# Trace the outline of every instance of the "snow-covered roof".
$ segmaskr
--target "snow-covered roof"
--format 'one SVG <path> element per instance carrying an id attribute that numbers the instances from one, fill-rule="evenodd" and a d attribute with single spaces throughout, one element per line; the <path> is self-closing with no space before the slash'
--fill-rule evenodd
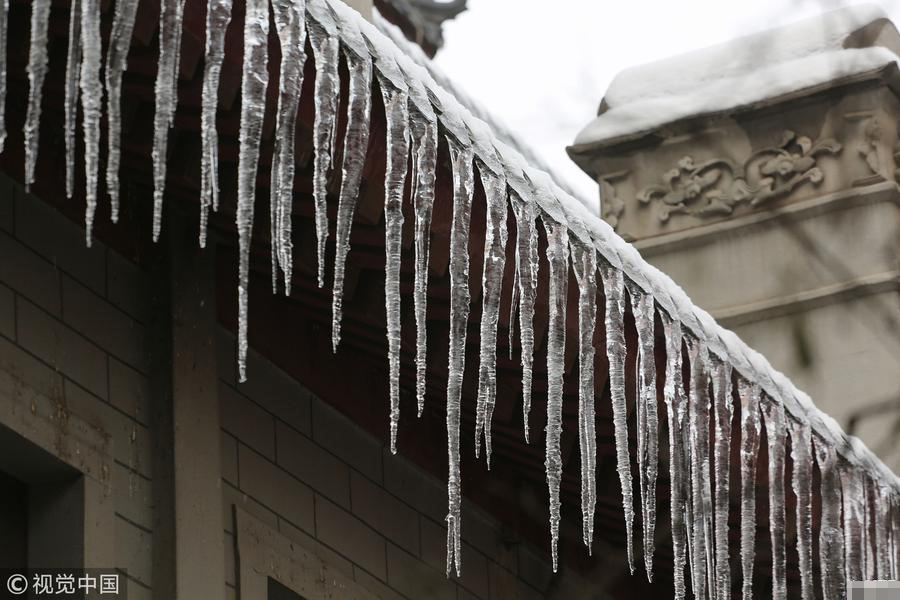
<path id="1" fill-rule="evenodd" d="M 619 138 L 639 135 L 684 118 L 732 110 L 762 101 L 881 68 L 899 60 L 893 49 L 880 46 L 861 47 L 851 36 L 867 25 L 887 18 L 882 9 L 874 4 L 862 4 L 833 11 L 783 27 L 742 37 L 726 43 L 624 70 L 616 76 L 608 88 L 598 116 L 577 135 L 574 146 L 611 142 Z"/>

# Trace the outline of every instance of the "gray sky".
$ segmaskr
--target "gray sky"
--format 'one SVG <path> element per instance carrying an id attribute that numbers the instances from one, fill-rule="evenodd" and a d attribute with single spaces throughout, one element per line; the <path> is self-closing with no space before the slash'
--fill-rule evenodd
<path id="1" fill-rule="evenodd" d="M 468 10 L 444 26 L 445 44 L 435 61 L 455 82 L 531 145 L 574 188 L 590 199 L 597 195 L 597 185 L 569 160 L 563 149 L 574 140 L 576 133 L 593 118 L 600 100 L 614 74 L 625 68 L 722 42 L 747 34 L 778 26 L 836 8 L 859 3 L 845 0 L 682 0 L 675 2 L 668 0 L 468 0 Z M 893 17 L 900 15 L 900 0 L 878 1 Z"/>

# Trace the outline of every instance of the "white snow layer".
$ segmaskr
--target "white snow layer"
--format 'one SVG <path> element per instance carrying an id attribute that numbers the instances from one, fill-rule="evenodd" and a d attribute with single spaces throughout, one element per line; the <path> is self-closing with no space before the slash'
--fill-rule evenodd
<path id="1" fill-rule="evenodd" d="M 874 70 L 898 60 L 898 56 L 885 47 L 845 48 L 843 44 L 850 33 L 885 16 L 880 7 L 865 4 L 834 11 L 784 27 L 744 37 L 719 45 L 625 70 L 615 77 L 604 98 L 608 109 L 587 125 L 576 137 L 575 145 L 589 144 L 648 131 L 683 118 L 734 109 L 777 96 Z"/>

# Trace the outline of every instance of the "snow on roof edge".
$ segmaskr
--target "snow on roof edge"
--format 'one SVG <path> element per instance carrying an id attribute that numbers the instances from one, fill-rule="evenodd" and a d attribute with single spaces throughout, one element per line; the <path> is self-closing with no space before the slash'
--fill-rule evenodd
<path id="1" fill-rule="evenodd" d="M 669 277 L 642 259 L 638 251 L 615 233 L 609 224 L 587 208 L 581 201 L 554 184 L 550 175 L 532 167 L 519 152 L 496 139 L 492 134 L 490 125 L 478 119 L 451 94 L 438 85 L 426 68 L 417 64 L 380 30 L 340 0 L 325 0 L 336 14 L 343 18 L 356 20 L 355 24 L 373 46 L 372 51 L 401 65 L 403 73 L 418 74 L 422 83 L 442 104 L 438 117 L 441 122 L 461 120 L 476 125 L 469 128 L 473 135 L 486 136 L 474 146 L 488 145 L 496 152 L 506 170 L 515 178 L 521 178 L 523 172 L 534 187 L 534 195 L 544 200 L 554 199 L 560 208 L 547 215 L 555 220 L 566 219 L 565 225 L 571 230 L 586 229 L 593 238 L 595 247 L 605 260 L 614 265 L 621 264 L 623 272 L 656 300 L 658 305 L 687 328 L 689 334 L 698 338 L 721 360 L 731 363 L 745 379 L 757 383 L 771 400 L 781 402 L 794 419 L 809 423 L 818 437 L 830 443 L 851 463 L 900 491 L 900 479 L 868 448 L 826 423 L 830 417 L 820 409 L 783 374 L 772 367 L 765 357 L 749 347 L 733 332 L 722 327 L 707 313 L 695 305 L 681 288 Z M 344 31 L 339 27 L 339 34 L 343 39 Z"/>

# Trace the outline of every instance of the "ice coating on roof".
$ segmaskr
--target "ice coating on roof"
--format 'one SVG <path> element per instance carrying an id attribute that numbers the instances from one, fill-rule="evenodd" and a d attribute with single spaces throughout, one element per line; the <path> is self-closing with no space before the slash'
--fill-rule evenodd
<path id="1" fill-rule="evenodd" d="M 860 48 L 846 47 L 848 36 L 868 24 L 887 17 L 880 7 L 869 3 L 834 11 L 780 28 L 743 37 L 726 43 L 625 70 L 615 77 L 604 98 L 605 109 L 576 136 L 575 145 L 593 144 L 648 132 L 663 125 L 688 117 L 735 109 L 778 96 L 881 68 L 899 59 L 893 51 L 880 46 Z"/>

